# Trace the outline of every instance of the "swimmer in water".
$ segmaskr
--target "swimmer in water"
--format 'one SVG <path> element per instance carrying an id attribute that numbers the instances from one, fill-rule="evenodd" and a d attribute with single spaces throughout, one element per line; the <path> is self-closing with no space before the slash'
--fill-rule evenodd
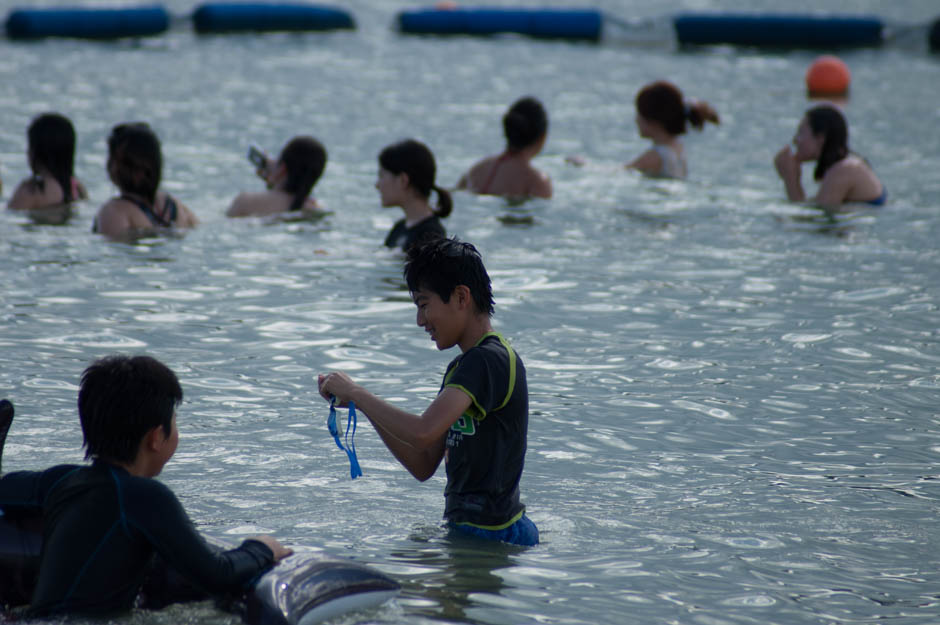
<path id="1" fill-rule="evenodd" d="M 838 210 L 845 202 L 861 202 L 879 206 L 886 202 L 886 189 L 865 159 L 851 152 L 848 146 L 848 128 L 844 116 L 837 107 L 831 104 L 820 104 L 808 110 L 801 120 L 791 144 L 784 146 L 775 156 L 774 165 L 784 184 L 788 199 L 795 202 L 809 201 L 826 210 Z M 819 184 L 815 198 L 807 198 L 801 182 L 801 163 L 816 161 L 814 178 Z"/>
<path id="2" fill-rule="evenodd" d="M 487 157 L 476 163 L 459 180 L 456 188 L 479 194 L 515 197 L 532 197 L 551 198 L 553 190 L 550 178 L 530 165 L 531 160 L 541 152 L 547 138 L 548 124 L 547 114 L 541 103 L 533 97 L 524 97 L 515 102 L 503 117 L 503 125 L 507 143 L 505 150 L 500 154 Z"/>
<path id="3" fill-rule="evenodd" d="M 167 193 L 159 190 L 162 172 L 162 158 L 160 142 L 153 130 L 144 122 L 118 124 L 114 127 L 108 139 L 109 152 L 107 170 L 111 179 L 120 190 L 120 195 L 111 199 L 100 208 L 93 225 L 93 232 L 103 234 L 113 239 L 135 238 L 170 228 L 189 228 L 198 224 L 198 220 L 187 207 Z"/>
<path id="4" fill-rule="evenodd" d="M 322 214 L 322 208 L 310 194 L 323 173 L 327 160 L 326 150 L 319 141 L 309 136 L 299 136 L 293 138 L 285 145 L 276 162 L 263 155 L 264 163 L 258 168 L 257 173 L 267 184 L 268 191 L 250 193 L 246 192 L 240 193 L 233 201 L 226 214 L 230 217 L 267 216 L 289 213 L 305 216 L 314 216 Z"/>
<path id="5" fill-rule="evenodd" d="M 702 130 L 706 122 L 719 123 L 719 116 L 707 102 L 692 100 L 686 101 L 678 88 L 667 81 L 657 81 L 642 88 L 636 97 L 636 123 L 640 136 L 652 140 L 653 146 L 627 164 L 626 168 L 639 170 L 648 176 L 682 179 L 686 178 L 688 171 L 684 148 L 679 136 L 686 132 L 688 122 L 697 130 Z"/>
<path id="6" fill-rule="evenodd" d="M 214 550 L 197 531 L 174 493 L 156 478 L 174 454 L 178 445 L 177 410 L 184 396 L 176 375 L 153 357 L 115 355 L 97 360 L 83 372 L 78 397 L 78 409 L 89 465 L 58 465 L 42 471 L 17 471 L 0 476 L 0 508 L 22 515 L 41 515 L 43 523 L 43 545 L 38 574 L 27 614 L 32 617 L 66 613 L 101 617 L 132 610 L 141 587 L 156 555 L 196 587 L 213 594 L 242 593 L 247 585 L 291 552 L 270 535 L 248 538 L 237 548 L 224 551 Z"/>
<path id="7" fill-rule="evenodd" d="M 34 118 L 27 131 L 28 147 L 28 160 L 32 175 L 21 182 L 14 192 L 8 203 L 8 208 L 16 210 L 32 210 L 65 205 L 77 200 L 87 199 L 87 193 L 84 186 L 73 174 L 76 134 L 73 126 L 69 119 L 59 113 L 45 113 Z"/>
<path id="8" fill-rule="evenodd" d="M 449 193 L 435 184 L 436 166 L 433 154 L 425 145 L 412 139 L 385 147 L 378 156 L 379 164 L 378 178 L 375 184 L 383 207 L 400 207 L 404 213 L 404 217 L 395 223 L 385 239 L 385 245 L 390 248 L 399 248 L 406 251 L 414 245 L 431 238 L 446 237 L 446 231 L 440 220 L 449 216 L 452 210 L 452 200 Z M 438 201 L 436 207 L 432 208 L 429 201 L 432 190 L 436 192 Z"/>

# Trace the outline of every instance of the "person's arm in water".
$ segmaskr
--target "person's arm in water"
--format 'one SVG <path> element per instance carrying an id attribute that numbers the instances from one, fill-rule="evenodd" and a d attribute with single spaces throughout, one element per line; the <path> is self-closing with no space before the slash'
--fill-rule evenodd
<path id="1" fill-rule="evenodd" d="M 786 145 L 777 153 L 774 159 L 774 164 L 777 172 L 784 184 L 788 199 L 795 202 L 801 202 L 806 200 L 806 195 L 801 182 L 801 164 L 797 159 L 790 145 Z"/>
<path id="2" fill-rule="evenodd" d="M 326 399 L 335 396 L 340 406 L 345 406 L 352 400 L 359 410 L 366 415 L 388 448 L 404 467 L 419 481 L 424 481 L 433 476 L 443 458 L 446 435 L 450 428 L 471 404 L 471 398 L 465 393 L 455 388 L 445 388 L 421 415 L 416 415 L 397 408 L 357 385 L 343 372 L 334 372 L 325 376 L 321 375 L 318 380 L 320 394 Z"/>

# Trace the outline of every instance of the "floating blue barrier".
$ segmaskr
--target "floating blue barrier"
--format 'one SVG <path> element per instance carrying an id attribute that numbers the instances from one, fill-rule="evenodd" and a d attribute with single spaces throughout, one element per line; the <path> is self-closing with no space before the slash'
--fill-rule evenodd
<path id="1" fill-rule="evenodd" d="M 928 41 L 929 49 L 933 52 L 940 52 L 940 17 L 931 24 L 928 35 Z"/>
<path id="2" fill-rule="evenodd" d="M 865 17 L 809 15 L 693 14 L 680 14 L 673 19 L 679 43 L 696 45 L 729 44 L 750 46 L 813 48 L 827 48 L 877 46 L 882 43 L 883 22 L 875 17 Z"/>
<path id="3" fill-rule="evenodd" d="M 139 37 L 159 34 L 169 29 L 170 15 L 161 5 L 135 8 L 99 8 L 89 7 L 61 8 L 15 9 L 10 12 L 6 22 L 7 37 L 25 39 L 52 37 L 63 37 L 97 39 L 110 39 L 126 37 Z"/>
<path id="4" fill-rule="evenodd" d="M 491 8 L 456 8 L 452 9 L 424 9 L 401 12 L 398 17 L 401 32 L 412 34 L 460 35 L 491 35 L 501 33 L 515 33 L 540 38 L 556 38 L 596 40 L 601 38 L 603 20 L 601 12 L 595 10 L 565 9 L 513 9 Z"/>
<path id="5" fill-rule="evenodd" d="M 245 31 L 315 31 L 356 28 L 354 20 L 348 12 L 335 8 L 302 3 L 207 3 L 198 7 L 193 15 L 194 29 L 200 33 L 211 33 Z"/>

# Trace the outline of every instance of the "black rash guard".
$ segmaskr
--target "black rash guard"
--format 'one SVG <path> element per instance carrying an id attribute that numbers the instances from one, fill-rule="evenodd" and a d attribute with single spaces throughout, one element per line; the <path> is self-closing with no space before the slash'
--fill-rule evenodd
<path id="1" fill-rule="evenodd" d="M 405 226 L 407 221 L 403 218 L 395 223 L 385 239 L 385 246 L 392 248 L 398 247 L 407 252 L 410 247 L 432 238 L 446 237 L 446 231 L 437 215 L 433 215 L 410 227 Z"/>
<path id="2" fill-rule="evenodd" d="M 43 519 L 43 543 L 38 581 L 32 597 L 30 612 L 35 615 L 70 613 L 98 615 L 131 609 L 155 554 L 205 592 L 213 594 L 244 590 L 258 576 L 273 565 L 273 554 L 267 546 L 255 540 L 246 540 L 239 548 L 221 552 L 210 546 L 196 530 L 173 492 L 157 480 L 133 476 L 122 468 L 97 460 L 92 466 L 60 465 L 41 472 L 24 471 L 6 474 L 0 480 L 0 508 L 13 514 L 41 511 Z"/>

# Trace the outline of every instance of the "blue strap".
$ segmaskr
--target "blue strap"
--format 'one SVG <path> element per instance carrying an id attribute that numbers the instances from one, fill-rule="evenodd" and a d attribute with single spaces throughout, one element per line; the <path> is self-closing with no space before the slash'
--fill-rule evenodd
<path id="1" fill-rule="evenodd" d="M 341 450 L 345 451 L 349 459 L 351 479 L 355 479 L 363 474 L 359 464 L 356 453 L 354 439 L 357 426 L 357 417 L 354 402 L 350 401 L 345 436 L 346 445 L 340 440 L 338 428 L 336 423 L 335 396 L 331 396 L 330 409 L 327 425 L 330 433 L 333 437 L 336 444 Z M 353 433 L 350 436 L 350 427 Z"/>

